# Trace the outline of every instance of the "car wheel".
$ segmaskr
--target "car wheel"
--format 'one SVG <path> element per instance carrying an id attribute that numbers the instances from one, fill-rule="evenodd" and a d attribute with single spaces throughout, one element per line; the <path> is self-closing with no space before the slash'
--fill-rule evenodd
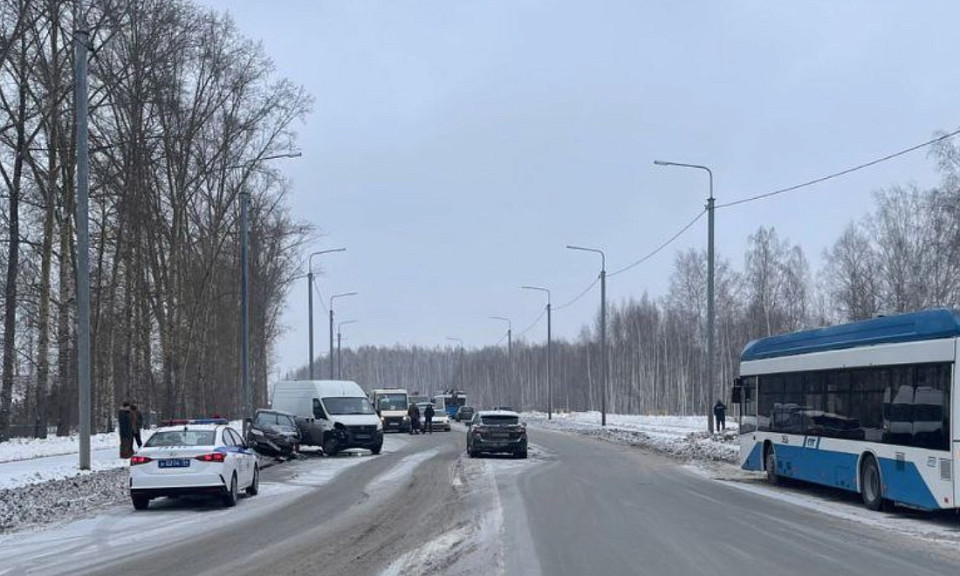
<path id="1" fill-rule="evenodd" d="M 527 459 L 528 457 L 528 453 L 527 449 L 523 449 L 515 454 L 515 457 L 521 459 Z"/>
<path id="2" fill-rule="evenodd" d="M 377 444 L 370 448 L 372 454 L 377 455 L 381 454 L 382 446 L 382 442 L 381 444 Z"/>
<path id="3" fill-rule="evenodd" d="M 147 496 L 132 496 L 131 498 L 135 510 L 144 510 L 148 509 L 150 500 Z"/>
<path id="4" fill-rule="evenodd" d="M 337 440 L 331 435 L 326 438 L 323 442 L 322 447 L 324 453 L 328 456 L 332 456 L 336 455 L 339 449 Z"/>
<path id="5" fill-rule="evenodd" d="M 253 477 L 251 484 L 247 487 L 245 491 L 248 496 L 256 496 L 259 492 L 259 467 L 255 465 Z"/>
<path id="6" fill-rule="evenodd" d="M 882 482 L 880 472 L 876 460 L 871 456 L 866 456 L 861 471 L 861 494 L 864 505 L 871 510 L 877 511 L 881 510 L 883 506 L 882 489 Z"/>
<path id="7" fill-rule="evenodd" d="M 237 477 L 235 473 L 231 479 L 230 487 L 227 492 L 223 497 L 223 502 L 224 506 L 228 507 L 232 507 L 236 505 L 238 498 L 238 492 Z"/>

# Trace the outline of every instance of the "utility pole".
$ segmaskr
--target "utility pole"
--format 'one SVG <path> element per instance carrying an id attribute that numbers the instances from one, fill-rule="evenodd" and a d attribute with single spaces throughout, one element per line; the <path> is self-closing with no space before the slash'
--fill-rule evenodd
<path id="1" fill-rule="evenodd" d="M 309 336 L 309 379 L 314 380 L 314 342 L 313 321 L 314 317 L 313 310 L 313 301 L 314 275 L 312 271 L 312 260 L 314 256 L 318 256 L 323 254 L 346 251 L 346 248 L 333 249 L 318 251 L 310 254 L 308 258 L 308 322 L 309 326 L 308 330 Z"/>
<path id="2" fill-rule="evenodd" d="M 600 274 L 601 284 L 601 384 L 601 404 L 602 426 L 606 426 L 606 409 L 608 381 L 607 374 L 607 350 L 606 327 L 606 289 L 605 284 L 606 280 L 605 261 Z"/>
<path id="3" fill-rule="evenodd" d="M 713 174 L 709 167 L 699 165 L 655 160 L 654 164 L 661 166 L 672 166 L 702 170 L 707 172 L 709 179 L 709 196 L 707 200 L 708 222 L 708 248 L 707 311 L 707 388 L 711 395 L 706 404 L 708 419 L 708 430 L 711 434 L 715 431 L 714 416 L 711 408 L 716 392 L 716 376 L 714 372 L 715 321 L 715 307 L 714 284 L 715 266 L 714 243 L 714 222 L 715 202 L 713 188 Z"/>
<path id="4" fill-rule="evenodd" d="M 334 294 L 330 299 L 329 318 L 329 379 L 334 380 L 334 303 L 335 299 L 343 297 L 353 296 L 359 294 L 356 292 Z"/>
<path id="5" fill-rule="evenodd" d="M 91 401 L 90 312 L 88 203 L 89 181 L 88 98 L 88 68 L 89 34 L 82 21 L 75 35 L 76 82 L 75 91 L 76 106 L 77 188 L 76 220 L 77 224 L 77 290 L 78 320 L 77 339 L 79 403 L 79 466 L 81 470 L 90 470 Z"/>
<path id="6" fill-rule="evenodd" d="M 249 377 L 249 359 L 250 355 L 249 344 L 249 226 L 248 220 L 250 193 L 246 187 L 245 178 L 240 185 L 241 216 L 240 220 L 241 228 L 241 329 L 242 333 L 241 344 L 242 434 L 245 438 L 248 428 L 247 419 L 253 416 L 253 399 L 252 388 Z M 301 157 L 301 152 L 280 154 L 255 158 L 237 167 L 249 168 L 259 162 L 279 158 L 288 158 Z"/>
<path id="7" fill-rule="evenodd" d="M 602 426 L 606 426 L 607 377 L 607 352 L 606 329 L 606 310 L 605 283 L 606 279 L 605 260 L 605 255 L 603 251 L 598 249 L 567 245 L 568 249 L 584 251 L 600 254 L 602 259 L 602 266 L 600 274 L 601 290 L 601 319 L 600 332 L 601 354 L 601 422 Z"/>
<path id="8" fill-rule="evenodd" d="M 552 372 L 551 329 L 551 295 L 549 289 L 536 286 L 521 286 L 522 289 L 541 291 L 547 293 L 547 303 L 546 307 L 547 321 L 547 373 L 548 395 L 548 420 L 552 420 Z"/>
<path id="9" fill-rule="evenodd" d="M 342 321 L 337 324 L 337 380 L 342 379 L 342 371 L 341 348 L 341 327 L 346 324 L 355 323 L 359 321 L 353 320 L 349 320 L 345 321 Z"/>

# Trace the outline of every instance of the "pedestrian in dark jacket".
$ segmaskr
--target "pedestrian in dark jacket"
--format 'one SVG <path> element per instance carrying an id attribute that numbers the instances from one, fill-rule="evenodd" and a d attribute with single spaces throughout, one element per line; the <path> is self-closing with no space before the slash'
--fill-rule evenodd
<path id="1" fill-rule="evenodd" d="M 719 398 L 714 407 L 714 413 L 717 423 L 717 430 L 721 431 L 725 430 L 725 413 L 726 407 Z"/>
<path id="2" fill-rule="evenodd" d="M 424 411 L 425 432 L 432 434 L 432 419 L 435 414 L 435 412 L 432 404 L 428 404 Z"/>
<path id="3" fill-rule="evenodd" d="M 134 453 L 133 446 L 133 426 L 130 407 L 130 402 L 124 401 L 118 412 L 118 428 L 120 439 L 120 457 L 126 459 L 131 457 Z"/>
<path id="4" fill-rule="evenodd" d="M 132 437 L 138 449 L 142 446 L 141 431 L 143 423 L 142 420 L 142 416 L 135 404 L 130 404 L 130 410 L 132 429 Z"/>
<path id="5" fill-rule="evenodd" d="M 408 416 L 410 419 L 410 434 L 413 435 L 418 434 L 420 430 L 420 414 L 418 406 L 415 404 L 411 404 L 408 409 Z"/>

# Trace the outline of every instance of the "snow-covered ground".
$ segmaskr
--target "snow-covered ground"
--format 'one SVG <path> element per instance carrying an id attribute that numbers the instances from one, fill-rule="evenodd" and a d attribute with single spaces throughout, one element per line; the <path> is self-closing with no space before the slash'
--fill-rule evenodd
<path id="1" fill-rule="evenodd" d="M 601 413 L 594 412 L 555 413 L 551 420 L 544 412 L 526 412 L 522 414 L 522 420 L 537 426 L 575 432 L 581 434 L 595 436 L 621 444 L 645 447 L 673 456 L 706 461 L 736 463 L 739 453 L 737 441 L 737 425 L 728 419 L 726 432 L 709 435 L 706 416 L 652 416 L 608 414 L 606 427 L 601 427 Z"/>

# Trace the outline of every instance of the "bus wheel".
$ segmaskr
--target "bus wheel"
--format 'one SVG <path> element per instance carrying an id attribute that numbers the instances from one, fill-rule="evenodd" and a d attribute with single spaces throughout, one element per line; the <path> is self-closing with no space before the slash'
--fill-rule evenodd
<path id="1" fill-rule="evenodd" d="M 878 511 L 882 509 L 883 505 L 881 476 L 876 459 L 872 456 L 865 456 L 861 471 L 861 494 L 864 505 L 871 510 Z"/>
<path id="2" fill-rule="evenodd" d="M 766 477 L 767 482 L 772 485 L 776 485 L 780 484 L 780 479 L 777 470 L 777 463 L 775 451 L 772 445 L 768 445 L 766 449 L 764 460 L 765 465 Z"/>

